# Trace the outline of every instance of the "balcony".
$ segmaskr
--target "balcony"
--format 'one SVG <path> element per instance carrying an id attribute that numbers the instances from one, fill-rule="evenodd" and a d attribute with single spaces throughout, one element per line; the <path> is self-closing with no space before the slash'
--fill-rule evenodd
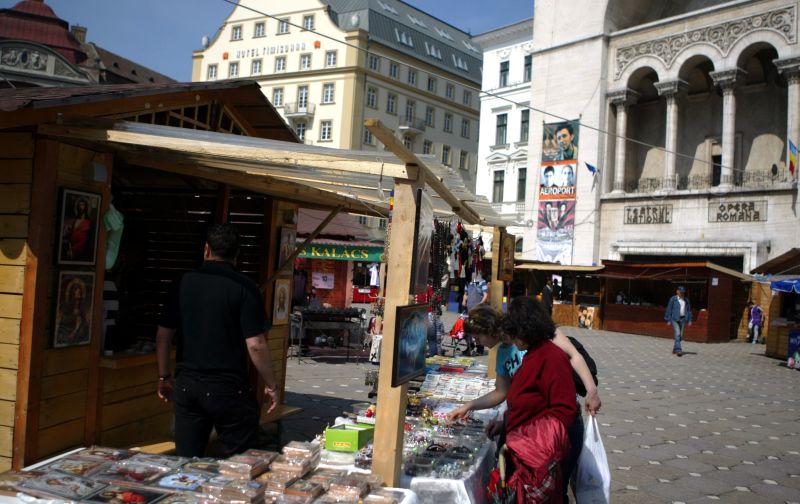
<path id="1" fill-rule="evenodd" d="M 490 207 L 501 216 L 511 216 L 517 219 L 523 219 L 526 211 L 530 208 L 525 202 L 493 202 Z"/>
<path id="2" fill-rule="evenodd" d="M 306 103 L 290 102 L 284 104 L 284 116 L 288 119 L 309 119 L 313 118 L 315 111 L 315 103 Z"/>
<path id="3" fill-rule="evenodd" d="M 398 129 L 405 134 L 416 135 L 424 132 L 426 128 L 425 120 L 419 118 L 411 117 L 413 118 L 406 117 L 400 119 Z"/>
<path id="4" fill-rule="evenodd" d="M 632 194 L 645 194 L 663 191 L 685 191 L 706 192 L 720 186 L 731 188 L 735 190 L 758 190 L 785 189 L 790 186 L 792 178 L 787 169 L 781 168 L 774 170 L 756 170 L 736 171 L 730 179 L 726 180 L 718 173 L 715 177 L 710 174 L 680 175 L 673 181 L 663 178 L 654 177 L 650 178 L 641 178 L 637 180 L 626 182 L 625 191 Z"/>

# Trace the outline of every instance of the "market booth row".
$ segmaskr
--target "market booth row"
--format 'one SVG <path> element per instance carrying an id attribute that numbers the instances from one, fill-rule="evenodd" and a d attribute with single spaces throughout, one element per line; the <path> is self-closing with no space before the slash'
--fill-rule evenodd
<path id="1" fill-rule="evenodd" d="M 392 233 L 398 243 L 413 235 L 417 209 L 415 189 L 427 187 L 437 211 L 454 213 L 471 224 L 502 225 L 480 217 L 493 214 L 488 203 L 476 200 L 444 167 L 430 167 L 406 151 L 389 130 L 373 120 L 369 127 L 399 157 L 323 149 L 300 144 L 254 83 L 241 81 L 216 83 L 65 89 L 10 90 L 0 96 L 0 155 L 3 159 L 0 175 L 0 335 L 2 348 L 0 400 L 0 466 L 17 468 L 75 446 L 99 443 L 123 447 L 169 438 L 170 410 L 155 397 L 156 365 L 152 350 L 153 330 L 164 296 L 180 273 L 199 265 L 205 228 L 209 223 L 230 221 L 247 230 L 241 268 L 262 286 L 267 311 L 274 323 L 267 336 L 282 392 L 288 339 L 288 307 L 279 300 L 291 295 L 291 265 L 300 249 L 280 258 L 282 229 L 296 226 L 298 205 L 332 211 L 308 239 L 313 240 L 338 211 L 377 216 L 387 215 L 390 186 L 382 199 L 375 192 L 380 177 L 395 181 Z M 398 480 L 406 390 L 387 379 L 379 397 L 382 413 L 378 423 L 375 468 L 390 485 Z M 399 246 L 388 253 L 391 283 L 409 285 L 412 258 Z M 387 291 L 385 333 L 393 335 L 394 309 L 411 301 L 404 289 Z M 109 211 L 113 195 L 113 205 L 125 220 L 122 229 Z M 117 252 L 116 264 L 106 276 L 107 258 Z M 393 337 L 384 338 L 384 351 L 392 352 Z"/>
<path id="2" fill-rule="evenodd" d="M 762 336 L 766 341 L 766 355 L 781 359 L 793 358 L 796 344 L 792 347 L 789 339 L 800 339 L 800 249 L 793 248 L 753 269 L 752 273 L 756 275 L 753 282 L 754 300 L 763 309 L 764 317 Z"/>

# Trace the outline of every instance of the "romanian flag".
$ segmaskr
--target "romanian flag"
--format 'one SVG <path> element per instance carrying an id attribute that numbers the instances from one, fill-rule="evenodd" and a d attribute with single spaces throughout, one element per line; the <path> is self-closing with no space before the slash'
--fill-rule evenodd
<path id="1" fill-rule="evenodd" d="M 789 139 L 789 170 L 792 175 L 794 175 L 796 170 L 797 162 L 797 148 L 793 142 Z"/>

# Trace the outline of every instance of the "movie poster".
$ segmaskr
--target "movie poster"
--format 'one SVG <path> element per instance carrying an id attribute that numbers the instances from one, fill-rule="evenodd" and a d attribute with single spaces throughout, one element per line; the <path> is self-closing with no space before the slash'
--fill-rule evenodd
<path id="1" fill-rule="evenodd" d="M 578 156 L 578 121 L 563 121 L 556 123 L 545 124 L 543 133 L 542 156 L 539 175 L 537 238 L 537 260 L 568 265 L 572 264 L 572 256 L 575 220 Z"/>

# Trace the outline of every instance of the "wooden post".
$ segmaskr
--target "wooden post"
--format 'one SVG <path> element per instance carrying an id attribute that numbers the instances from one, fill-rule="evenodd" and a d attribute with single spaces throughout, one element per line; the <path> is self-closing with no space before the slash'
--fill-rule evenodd
<path id="1" fill-rule="evenodd" d="M 418 184 L 409 180 L 395 179 L 395 200 L 386 265 L 388 273 L 385 303 L 384 324 L 379 373 L 377 415 L 375 430 L 372 470 L 382 476 L 385 484 L 392 487 L 399 486 L 403 444 L 403 430 L 407 400 L 408 384 L 397 387 L 390 386 L 393 369 L 393 356 L 395 344 L 396 308 L 410 303 L 409 288 L 411 277 L 411 255 L 408 248 L 409 240 L 413 238 L 416 213 L 416 207 L 414 194 Z"/>
<path id="2" fill-rule="evenodd" d="M 502 235 L 506 228 L 496 227 L 493 228 L 492 247 L 492 262 L 490 288 L 490 305 L 498 311 L 502 311 L 502 305 L 504 289 L 504 282 L 498 279 L 500 268 L 501 243 Z M 496 355 L 499 347 L 499 343 L 490 349 L 488 359 L 488 378 L 496 378 Z"/>

